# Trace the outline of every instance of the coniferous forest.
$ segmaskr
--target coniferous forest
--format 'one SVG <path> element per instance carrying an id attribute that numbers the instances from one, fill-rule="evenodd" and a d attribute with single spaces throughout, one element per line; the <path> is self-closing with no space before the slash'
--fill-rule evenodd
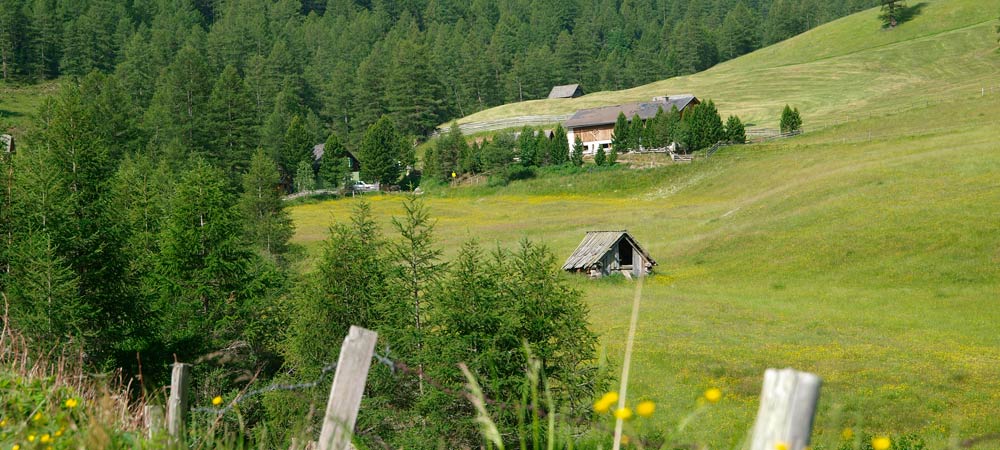
<path id="1" fill-rule="evenodd" d="M 833 2 L 817 0 L 510 0 L 373 0 L 0 0 L 0 76 L 7 84 L 61 79 L 60 90 L 43 104 L 31 126 L 18 131 L 17 153 L 0 155 L 0 286 L 12 325 L 37 349 L 78 349 L 87 368 L 142 376 L 144 390 L 164 383 L 170 361 L 199 361 L 196 391 L 202 394 L 239 391 L 252 373 L 261 381 L 303 382 L 315 379 L 332 360 L 349 324 L 379 329 L 396 355 L 455 388 L 465 382 L 453 363 L 462 361 L 487 378 L 486 393 L 499 401 L 517 401 L 527 359 L 522 350 L 526 339 L 562 404 L 585 409 L 602 383 L 581 297 L 544 266 L 555 268 L 554 256 L 540 244 L 525 242 L 514 250 L 490 249 L 470 241 L 448 265 L 433 241 L 433 222 L 418 200 L 409 200 L 392 236 L 384 236 L 363 202 L 349 222 L 332 227 L 314 269 L 300 273 L 301 251 L 288 243 L 294 228 L 281 200 L 296 172 L 316 170 L 335 184 L 344 177 L 343 167 L 313 167 L 313 145 L 326 142 L 326 153 L 340 157 L 347 148 L 373 166 L 384 155 L 389 166 L 414 163 L 413 144 L 443 122 L 500 104 L 544 97 L 553 85 L 578 82 L 588 91 L 619 89 L 698 71 L 877 3 L 873 0 Z M 425 388 L 422 376 L 399 379 L 385 367 L 374 371 L 361 426 L 394 448 L 475 445 L 480 439 L 471 420 L 452 420 L 475 415 L 469 403 Z M 266 425 L 265 446 L 283 446 L 302 427 L 311 401 L 322 405 L 324 394 L 274 392 L 246 408 L 248 426 Z M 569 146 L 561 147 L 537 158 L 569 163 Z M 440 147 L 458 155 L 465 143 L 446 141 Z M 450 168 L 439 164 L 434 177 L 446 180 Z M 507 414 L 497 420 L 515 424 L 520 418 Z"/>

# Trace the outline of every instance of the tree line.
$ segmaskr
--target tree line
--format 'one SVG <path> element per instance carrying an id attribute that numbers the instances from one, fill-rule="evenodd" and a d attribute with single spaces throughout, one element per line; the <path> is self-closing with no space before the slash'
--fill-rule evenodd
<path id="1" fill-rule="evenodd" d="M 116 76 L 132 101 L 144 130 L 155 135 L 157 143 L 205 150 L 222 145 L 245 149 L 247 142 L 259 142 L 274 155 L 291 138 L 286 132 L 297 115 L 305 141 L 322 142 L 332 130 L 349 149 L 356 149 L 368 128 L 384 115 L 391 116 L 403 136 L 422 136 L 441 122 L 504 103 L 544 97 L 554 84 L 580 83 L 588 91 L 619 89 L 706 69 L 716 63 L 793 36 L 819 24 L 877 4 L 878 0 L 705 0 L 599 1 L 525 0 L 492 1 L 428 0 L 134 0 L 123 2 L 101 0 L 0 0 L 0 76 L 5 80 L 38 80 L 85 75 L 94 70 Z M 209 142 L 209 129 L 224 126 L 230 133 Z"/>

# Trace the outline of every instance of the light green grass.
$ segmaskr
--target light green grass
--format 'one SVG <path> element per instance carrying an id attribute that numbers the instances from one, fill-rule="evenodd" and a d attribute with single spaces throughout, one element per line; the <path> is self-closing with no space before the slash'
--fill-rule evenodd
<path id="1" fill-rule="evenodd" d="M 30 124 L 44 100 L 58 92 L 59 85 L 57 81 L 50 81 L 37 84 L 11 84 L 0 82 L 0 127 L 12 127 L 15 134 L 21 134 L 26 127 Z"/>
<path id="2" fill-rule="evenodd" d="M 727 397 L 684 433 L 685 442 L 706 443 L 717 449 L 741 441 L 752 424 L 764 368 L 789 366 L 818 373 L 824 380 L 816 440 L 832 445 L 844 425 L 875 433 L 918 433 L 940 447 L 952 436 L 971 437 L 1000 429 L 1000 333 L 1000 224 L 1000 153 L 996 144 L 1000 96 L 941 104 L 883 118 L 853 122 L 776 144 L 725 149 L 707 162 L 637 171 L 619 170 L 537 179 L 498 189 L 474 188 L 456 189 L 424 196 L 437 223 L 439 243 L 449 255 L 466 239 L 476 238 L 488 245 L 510 246 L 525 237 L 548 244 L 560 258 L 570 254 L 587 229 L 629 229 L 661 264 L 645 286 L 629 396 L 658 401 L 657 425 L 667 427 L 692 410 L 696 398 L 708 387 L 721 386 Z M 612 360 L 621 362 L 633 284 L 567 277 L 586 294 L 592 324 Z M 296 239 L 314 255 L 329 223 L 345 220 L 354 202 L 350 199 L 300 206 L 291 211 L 298 228 Z M 399 195 L 369 197 L 389 232 L 389 216 L 402 214 Z"/>
<path id="3" fill-rule="evenodd" d="M 880 29 L 876 8 L 826 24 L 795 38 L 724 63 L 702 73 L 669 79 L 622 91 L 593 93 L 576 99 L 540 100 L 509 104 L 461 118 L 460 123 L 480 122 L 527 115 L 568 114 L 583 108 L 647 100 L 659 95 L 691 93 L 703 99 L 714 99 L 722 115 L 736 114 L 754 126 L 776 127 L 782 106 L 789 104 L 800 108 L 806 129 L 813 130 L 850 120 L 934 103 L 953 96 L 966 97 L 981 93 L 981 87 L 999 86 L 1000 56 L 995 52 L 997 17 L 1000 0 L 928 0 L 909 4 L 923 4 L 920 15 L 891 31 Z"/>

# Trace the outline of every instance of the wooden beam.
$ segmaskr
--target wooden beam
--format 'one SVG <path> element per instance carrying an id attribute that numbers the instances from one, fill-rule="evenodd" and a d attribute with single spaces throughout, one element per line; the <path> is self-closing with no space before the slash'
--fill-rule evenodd
<path id="1" fill-rule="evenodd" d="M 345 450 L 349 448 L 360 406 L 377 339 L 377 332 L 352 325 L 342 345 L 323 423 L 318 444 L 320 450 Z"/>
<path id="2" fill-rule="evenodd" d="M 813 422 L 821 384 L 821 379 L 814 374 L 796 371 L 790 368 L 782 370 L 767 369 L 765 373 L 759 408 L 751 440 L 751 450 L 773 450 L 781 444 L 789 450 L 802 450 L 809 446 Z"/>

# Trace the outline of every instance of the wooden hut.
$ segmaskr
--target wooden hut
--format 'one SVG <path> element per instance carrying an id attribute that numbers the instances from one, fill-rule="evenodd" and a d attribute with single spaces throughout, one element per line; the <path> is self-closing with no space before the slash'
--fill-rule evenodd
<path id="1" fill-rule="evenodd" d="M 550 92 L 548 99 L 575 98 L 585 95 L 579 84 L 571 84 L 573 85 L 554 86 Z"/>
<path id="2" fill-rule="evenodd" d="M 592 276 L 596 277 L 618 273 L 625 273 L 636 276 L 641 276 L 651 273 L 652 267 L 657 264 L 651 257 L 625 229 L 621 231 L 589 231 L 572 255 L 568 258 L 561 269 L 577 273 L 586 273 Z"/>

